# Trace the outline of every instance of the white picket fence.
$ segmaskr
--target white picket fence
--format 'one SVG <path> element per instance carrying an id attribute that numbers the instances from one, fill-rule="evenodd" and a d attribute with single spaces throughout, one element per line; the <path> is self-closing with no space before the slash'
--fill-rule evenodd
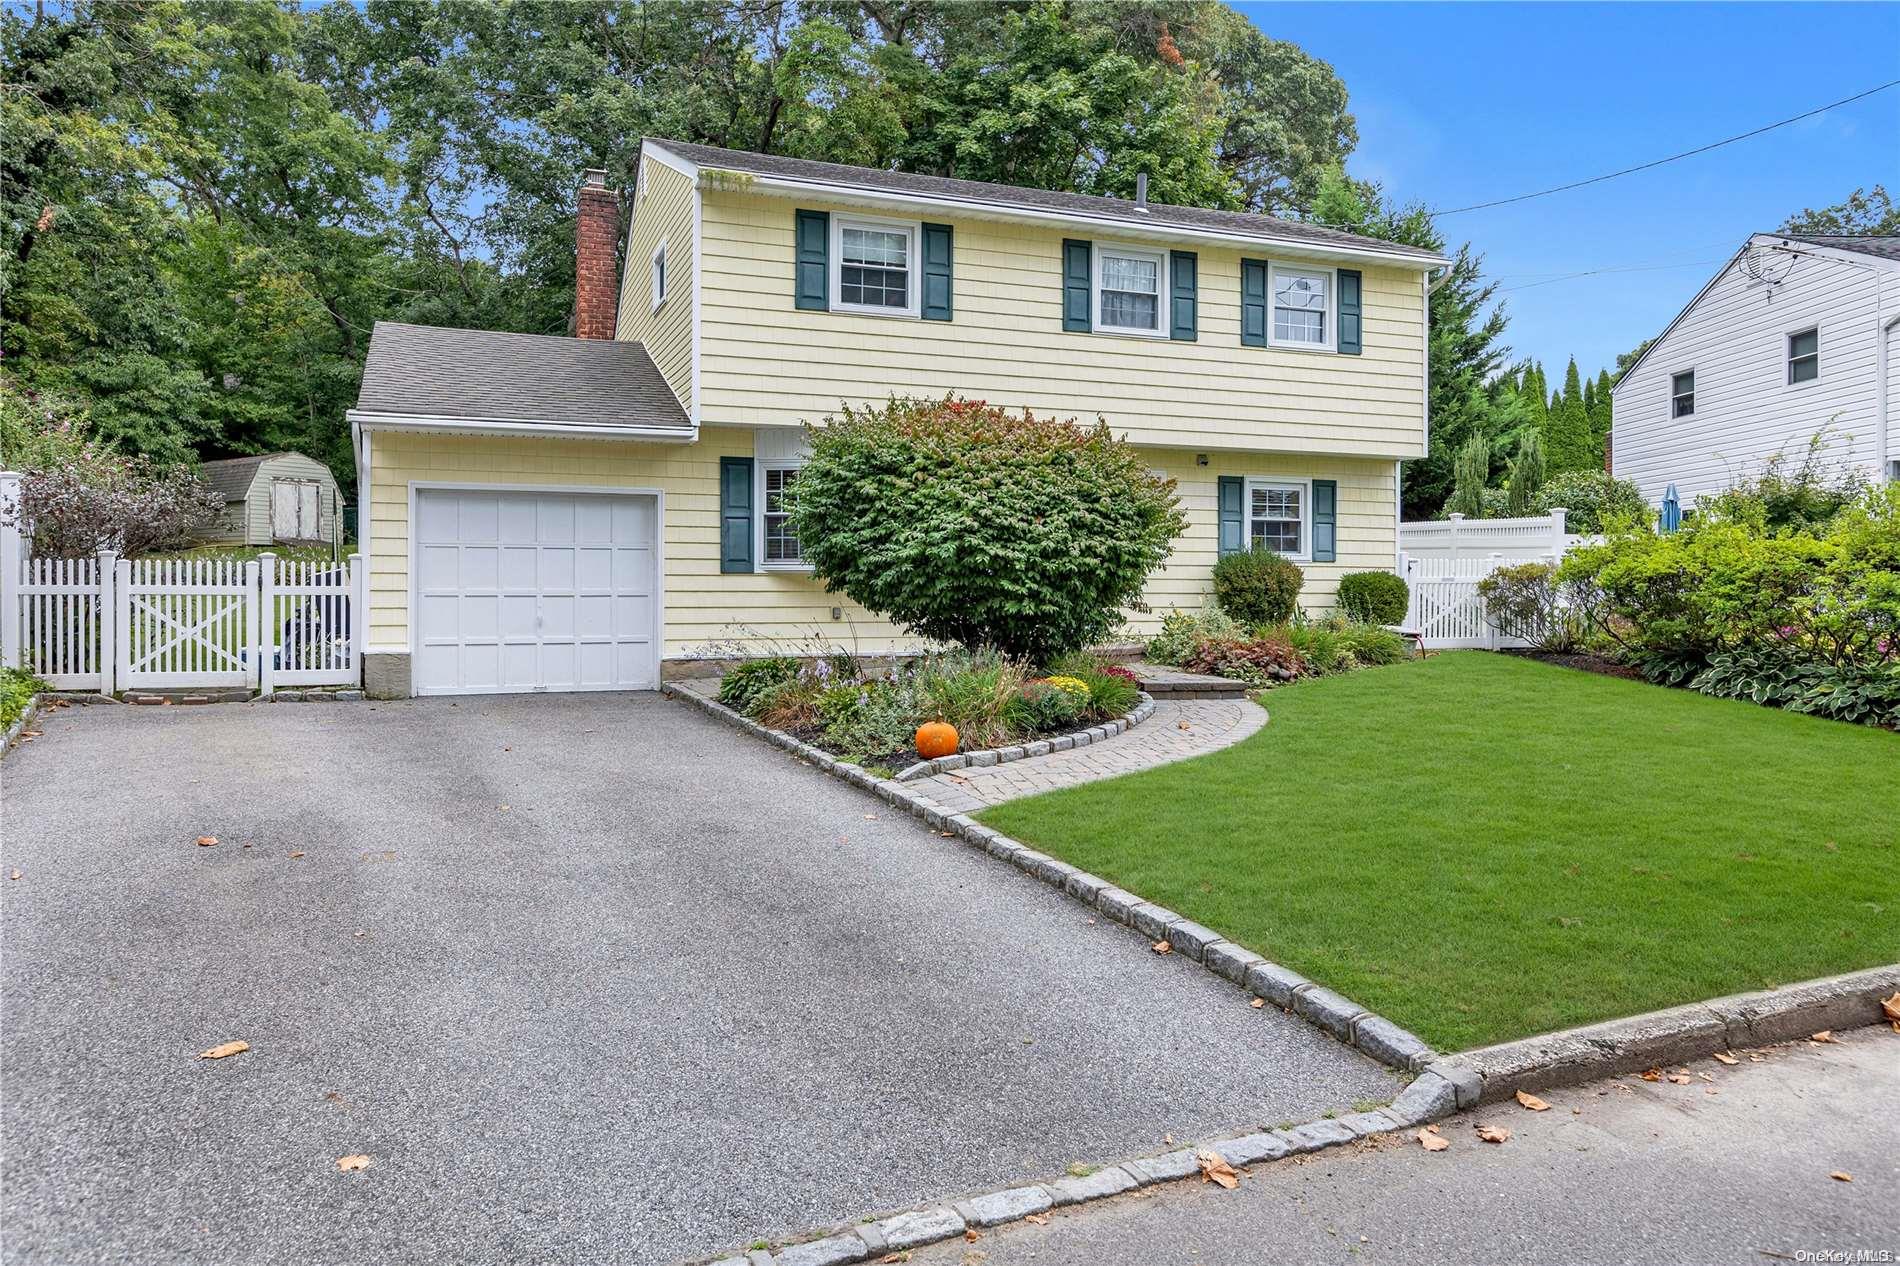
<path id="1" fill-rule="evenodd" d="M 1425 649 L 1494 648 L 1525 646 L 1524 640 L 1503 633 L 1490 623 L 1476 584 L 1500 566 L 1533 561 L 1559 563 L 1570 549 L 1602 538 L 1568 533 L 1565 510 L 1558 509 L 1542 516 L 1469 521 L 1457 513 L 1442 521 L 1400 523 L 1400 573 L 1408 581 L 1410 603 L 1404 629 L 1417 633 Z"/>
<path id="2" fill-rule="evenodd" d="M 1561 558 L 1572 547 L 1594 538 L 1568 533 L 1565 509 L 1556 509 L 1543 516 L 1472 520 L 1456 513 L 1444 520 L 1401 523 L 1399 547 L 1404 554 L 1413 558 L 1449 559 L 1487 559 L 1497 556 L 1521 561 L 1542 558 Z"/>
<path id="3" fill-rule="evenodd" d="M 93 558 L 0 561 L 0 655 L 59 689 L 114 692 L 139 689 L 246 688 L 268 696 L 278 686 L 352 685 L 360 681 L 365 572 L 359 555 L 350 555 L 344 567 L 280 559 L 268 553 L 251 560 L 123 560 L 106 551 Z"/>

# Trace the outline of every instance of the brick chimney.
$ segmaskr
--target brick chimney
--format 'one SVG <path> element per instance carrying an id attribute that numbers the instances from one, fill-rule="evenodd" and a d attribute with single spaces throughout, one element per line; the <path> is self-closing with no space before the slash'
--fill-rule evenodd
<path id="1" fill-rule="evenodd" d="M 618 288 L 617 247 L 618 195 L 607 187 L 605 170 L 586 169 L 578 196 L 576 231 L 577 246 L 575 332 L 578 338 L 611 340 L 615 334 Z"/>

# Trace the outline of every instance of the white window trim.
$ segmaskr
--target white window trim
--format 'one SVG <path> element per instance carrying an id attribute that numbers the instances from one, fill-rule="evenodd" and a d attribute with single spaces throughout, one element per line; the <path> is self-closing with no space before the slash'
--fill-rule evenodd
<path id="1" fill-rule="evenodd" d="M 1266 298 L 1266 336 L 1269 347 L 1319 353 L 1336 353 L 1338 320 L 1338 268 L 1325 265 L 1305 264 L 1290 260 L 1269 259 Z M 1275 308 L 1276 278 L 1282 273 L 1324 274 L 1328 279 L 1327 305 L 1324 323 L 1325 341 L 1321 343 L 1279 339 L 1275 334 Z"/>
<path id="2" fill-rule="evenodd" d="M 1694 382 L 1692 377 L 1691 390 L 1687 393 L 1681 393 L 1675 390 L 1676 379 L 1683 374 L 1694 375 L 1696 371 L 1694 365 L 1670 371 L 1668 378 L 1669 416 L 1671 420 L 1695 416 L 1696 412 L 1695 398 L 1698 393 L 1697 389 L 1699 385 Z M 1677 399 L 1684 394 L 1689 395 L 1692 401 L 1690 410 L 1686 413 L 1677 413 L 1675 407 Z"/>
<path id="3" fill-rule="evenodd" d="M 828 252 L 828 278 L 830 309 L 837 312 L 904 319 L 920 319 L 922 279 L 921 236 L 922 220 L 904 220 L 833 212 L 830 217 Z M 906 251 L 908 278 L 906 308 L 902 309 L 872 305 L 846 303 L 842 298 L 842 235 L 846 226 L 888 231 L 898 230 L 906 233 L 908 240 Z"/>
<path id="4" fill-rule="evenodd" d="M 766 473 L 772 470 L 799 470 L 807 463 L 802 459 L 755 459 L 754 501 L 757 511 L 754 517 L 754 547 L 755 569 L 759 571 L 801 573 L 811 573 L 812 565 L 805 561 L 767 561 L 765 548 L 766 526 Z"/>
<path id="5" fill-rule="evenodd" d="M 1801 390 L 1818 384 L 1822 380 L 1820 372 L 1821 330 L 1819 323 L 1809 323 L 1783 332 L 1783 390 Z M 1811 332 L 1815 335 L 1815 350 L 1813 354 L 1816 370 L 1814 377 L 1801 382 L 1792 381 L 1792 366 L 1796 357 L 1792 349 L 1793 338 Z"/>
<path id="6" fill-rule="evenodd" d="M 1243 535 L 1246 548 L 1253 549 L 1252 524 L 1252 494 L 1256 488 L 1298 488 L 1301 492 L 1301 551 L 1296 554 L 1280 554 L 1284 558 L 1297 563 L 1311 562 L 1312 548 L 1312 479 L 1275 476 L 1246 476 L 1243 486 Z"/>
<path id="7" fill-rule="evenodd" d="M 670 268 L 662 275 L 662 264 L 671 265 L 667 239 L 662 238 L 655 248 L 650 261 L 649 283 L 650 295 L 650 312 L 658 312 L 671 295 L 671 277 Z"/>
<path id="8" fill-rule="evenodd" d="M 1168 250 L 1111 241 L 1098 240 L 1091 243 L 1091 276 L 1090 281 L 1091 331 L 1099 334 L 1150 339 L 1166 339 L 1170 335 L 1172 285 Z M 1105 323 L 1102 318 L 1103 268 L 1107 254 L 1148 259 L 1157 263 L 1156 326 L 1149 330 Z"/>

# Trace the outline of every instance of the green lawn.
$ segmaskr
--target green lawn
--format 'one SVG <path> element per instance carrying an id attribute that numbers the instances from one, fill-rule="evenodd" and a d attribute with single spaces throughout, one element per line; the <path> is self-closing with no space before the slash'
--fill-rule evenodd
<path id="1" fill-rule="evenodd" d="M 1266 695 L 1271 724 L 1238 746 L 1190 762 L 999 806 L 983 822 L 1192 918 L 1335 989 L 1449 1050 L 1900 960 L 1900 735 L 1482 652 L 1467 652 L 1297 684 Z"/>

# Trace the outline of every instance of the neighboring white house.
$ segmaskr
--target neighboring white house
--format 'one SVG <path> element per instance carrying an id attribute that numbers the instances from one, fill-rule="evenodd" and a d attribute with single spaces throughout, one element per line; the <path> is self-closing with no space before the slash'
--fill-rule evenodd
<path id="1" fill-rule="evenodd" d="M 287 452 L 204 462 L 201 467 L 202 476 L 227 501 L 224 515 L 205 538 L 210 543 L 264 546 L 275 542 L 329 541 L 337 525 L 339 505 L 337 481 L 326 465 L 302 454 Z"/>
<path id="2" fill-rule="evenodd" d="M 1802 460 L 1814 435 L 1825 433 L 1824 461 L 1831 470 L 1858 468 L 1868 477 L 1900 478 L 1900 301 L 1900 237 L 1756 234 L 1739 250 L 1620 379 L 1614 390 L 1611 473 L 1636 482 L 1651 505 L 1674 483 L 1685 506 L 1758 471 L 1766 460 L 1784 452 L 1792 463 Z"/>

